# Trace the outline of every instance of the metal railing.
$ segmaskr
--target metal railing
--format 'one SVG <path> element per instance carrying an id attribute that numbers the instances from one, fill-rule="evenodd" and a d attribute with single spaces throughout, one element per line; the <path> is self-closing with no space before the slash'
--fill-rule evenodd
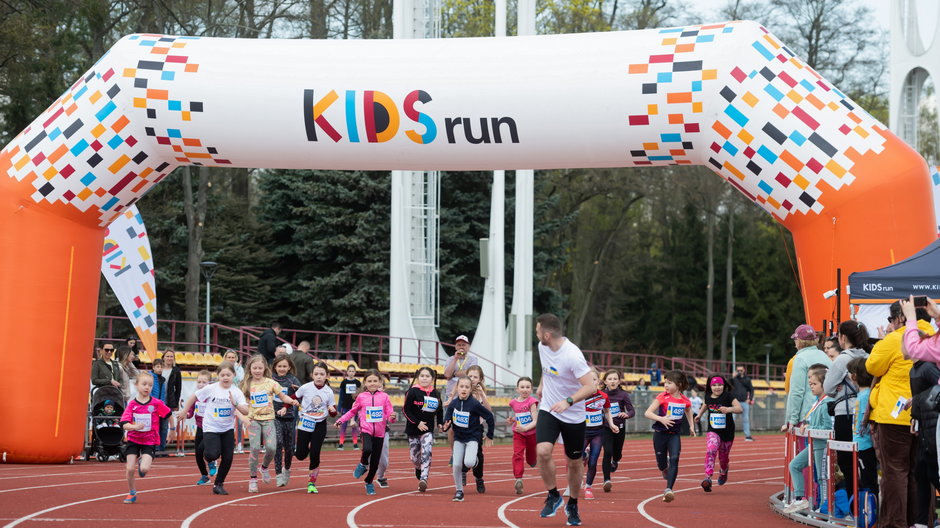
<path id="1" fill-rule="evenodd" d="M 658 355 L 610 351 L 582 350 L 588 362 L 602 370 L 607 369 L 617 369 L 627 373 L 646 374 L 654 365 L 662 371 L 678 369 L 697 377 L 705 376 L 715 373 L 729 375 L 733 373 L 732 362 L 726 361 L 664 356 Z M 763 363 L 738 361 L 736 366 L 743 366 L 748 376 L 753 380 L 771 380 L 780 381 L 784 379 L 785 365 L 769 364 Z"/>

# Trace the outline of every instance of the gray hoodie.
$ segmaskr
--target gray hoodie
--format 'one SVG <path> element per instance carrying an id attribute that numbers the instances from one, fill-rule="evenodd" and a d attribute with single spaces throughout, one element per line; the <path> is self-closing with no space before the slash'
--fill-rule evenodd
<path id="1" fill-rule="evenodd" d="M 826 375 L 823 387 L 826 394 L 836 400 L 846 397 L 835 405 L 835 416 L 853 415 L 858 387 L 852 382 L 847 370 L 848 363 L 858 357 L 867 358 L 869 354 L 862 349 L 852 348 L 842 351 L 833 362 Z"/>

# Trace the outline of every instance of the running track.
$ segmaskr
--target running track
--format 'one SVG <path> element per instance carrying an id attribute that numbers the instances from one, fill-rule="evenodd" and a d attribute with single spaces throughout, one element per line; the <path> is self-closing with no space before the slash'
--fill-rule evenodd
<path id="1" fill-rule="evenodd" d="M 128 520 L 147 528 L 204 528 L 234 524 L 377 528 L 420 526 L 458 528 L 517 528 L 565 526 L 563 510 L 555 518 L 542 519 L 537 516 L 545 495 L 536 469 L 526 469 L 524 495 L 514 494 L 510 461 L 511 446 L 497 446 L 486 450 L 486 495 L 477 495 L 471 474 L 465 503 L 451 503 L 454 490 L 447 462 L 451 450 L 437 440 L 428 493 L 419 495 L 406 448 L 392 448 L 388 489 L 377 488 L 377 496 L 366 496 L 361 481 L 354 481 L 351 474 L 360 452 L 323 449 L 318 495 L 306 495 L 305 463 L 294 461 L 293 477 L 287 488 L 261 484 L 262 494 L 247 494 L 247 455 L 237 455 L 226 485 L 229 497 L 211 495 L 211 486 L 194 486 L 198 477 L 192 457 L 156 459 L 149 476 L 138 481 L 138 503 L 126 506 L 121 502 L 127 491 L 121 463 L 78 462 L 71 465 L 0 465 L 0 522 L 5 528 L 54 525 L 74 527 L 127 526 Z M 729 483 L 707 495 L 700 489 L 705 440 L 684 438 L 676 501 L 668 505 L 660 502 L 664 483 L 654 463 L 651 440 L 626 441 L 623 459 L 613 479 L 614 491 L 604 494 L 598 473 L 596 500 L 579 500 L 584 526 L 620 526 L 694 528 L 742 527 L 778 528 L 798 526 L 772 513 L 767 498 L 782 487 L 783 440 L 782 436 L 762 436 L 752 443 L 738 439 L 732 452 Z M 555 460 L 564 468 L 560 447 Z M 563 469 L 559 470 L 559 489 L 563 488 Z"/>

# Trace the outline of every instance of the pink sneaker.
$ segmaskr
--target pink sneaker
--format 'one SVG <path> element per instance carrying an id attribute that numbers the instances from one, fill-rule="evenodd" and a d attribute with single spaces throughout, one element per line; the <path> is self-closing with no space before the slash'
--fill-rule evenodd
<path id="1" fill-rule="evenodd" d="M 583 491 L 584 491 L 584 498 L 587 499 L 594 499 L 595 497 L 591 486 L 586 486 Z"/>

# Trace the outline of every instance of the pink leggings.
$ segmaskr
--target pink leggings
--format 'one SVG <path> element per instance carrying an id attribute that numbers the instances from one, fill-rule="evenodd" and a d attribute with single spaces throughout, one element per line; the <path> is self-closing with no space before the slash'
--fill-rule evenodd
<path id="1" fill-rule="evenodd" d="M 706 477 L 711 478 L 714 472 L 715 460 L 717 455 L 721 468 L 721 474 L 727 473 L 729 465 L 729 456 L 733 443 L 733 439 L 728 441 L 723 442 L 716 432 L 707 432 L 707 444 L 705 462 L 705 471 Z"/>

